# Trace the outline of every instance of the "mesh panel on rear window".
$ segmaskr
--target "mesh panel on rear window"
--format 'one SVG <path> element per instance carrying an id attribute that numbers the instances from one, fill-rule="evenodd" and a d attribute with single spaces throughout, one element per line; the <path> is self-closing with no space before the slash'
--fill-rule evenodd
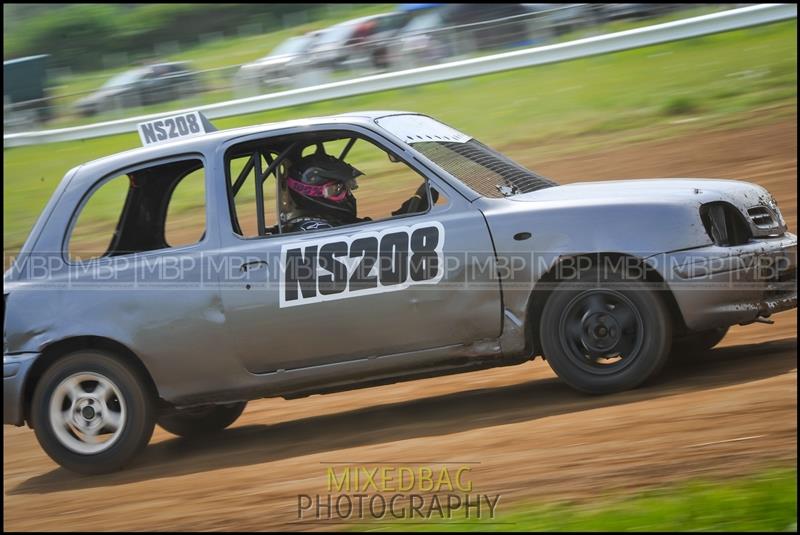
<path id="1" fill-rule="evenodd" d="M 534 173 L 477 141 L 473 139 L 465 143 L 432 141 L 413 143 L 413 147 L 428 158 L 480 194 L 487 197 L 502 197 L 515 194 L 526 193 L 553 186 L 558 184 Z"/>

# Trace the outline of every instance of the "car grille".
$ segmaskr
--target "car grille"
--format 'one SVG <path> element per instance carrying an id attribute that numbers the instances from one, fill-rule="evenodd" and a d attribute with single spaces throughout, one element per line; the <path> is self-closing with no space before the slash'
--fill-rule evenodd
<path id="1" fill-rule="evenodd" d="M 760 229 L 768 230 L 779 226 L 771 210 L 764 206 L 757 206 L 748 209 L 747 213 L 750 219 L 755 226 Z"/>

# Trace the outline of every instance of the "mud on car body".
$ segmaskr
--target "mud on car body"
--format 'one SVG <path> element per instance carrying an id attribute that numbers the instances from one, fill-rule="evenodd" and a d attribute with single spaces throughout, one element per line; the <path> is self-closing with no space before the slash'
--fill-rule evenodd
<path id="1" fill-rule="evenodd" d="M 4 424 L 32 426 L 44 450 L 62 466 L 88 474 L 123 468 L 148 443 L 155 424 L 185 437 L 218 431 L 234 422 L 249 400 L 277 396 L 292 398 L 526 362 L 542 355 L 565 382 L 582 391 L 599 394 L 637 387 L 658 373 L 674 345 L 698 351 L 719 343 L 729 325 L 766 320 L 770 314 L 796 307 L 796 236 L 790 234 L 773 198 L 762 187 L 739 180 L 649 179 L 560 185 L 529 170 L 465 134 L 424 115 L 401 112 L 364 112 L 213 132 L 207 120 L 191 113 L 141 125 L 143 147 L 86 163 L 66 173 L 4 279 Z M 287 183 L 295 164 L 311 153 L 347 162 L 359 179 L 345 181 L 353 218 L 336 224 L 292 226 L 292 221 L 313 221 L 316 215 L 297 205 Z M 105 217 L 117 202 L 108 234 L 97 236 L 103 219 L 86 216 L 98 205 Z M 306 190 L 343 197 L 342 184 L 325 183 Z"/>

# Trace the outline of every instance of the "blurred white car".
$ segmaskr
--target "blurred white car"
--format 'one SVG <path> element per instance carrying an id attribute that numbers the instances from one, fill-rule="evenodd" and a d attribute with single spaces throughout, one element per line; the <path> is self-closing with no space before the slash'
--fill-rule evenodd
<path id="1" fill-rule="evenodd" d="M 395 35 L 396 43 L 392 50 L 392 63 L 400 67 L 414 67 L 437 63 L 449 58 L 466 57 L 477 51 L 506 48 L 528 44 L 530 38 L 526 20 L 532 18 L 530 9 L 523 4 L 440 4 L 414 17 Z"/>
<path id="2" fill-rule="evenodd" d="M 308 63 L 308 53 L 310 49 L 325 32 L 325 30 L 318 30 L 299 36 L 292 37 L 283 42 L 267 55 L 259 59 L 241 66 L 235 77 L 235 87 L 241 91 L 259 92 L 265 88 L 283 87 L 292 85 L 293 81 Z"/>
<path id="3" fill-rule="evenodd" d="M 368 67 L 372 64 L 380 67 L 383 60 L 381 56 L 384 52 L 380 50 L 380 45 L 406 24 L 411 17 L 409 13 L 401 11 L 396 11 L 366 16 L 342 22 L 328 28 L 323 36 L 315 42 L 310 51 L 311 59 L 313 66 L 337 70 L 336 69 Z"/>
<path id="4" fill-rule="evenodd" d="M 119 73 L 108 80 L 96 91 L 76 101 L 72 107 L 79 116 L 90 116 L 110 110 L 135 107 L 177 100 L 197 94 L 206 89 L 198 73 L 194 70 L 189 62 L 160 62 L 141 66 Z"/>

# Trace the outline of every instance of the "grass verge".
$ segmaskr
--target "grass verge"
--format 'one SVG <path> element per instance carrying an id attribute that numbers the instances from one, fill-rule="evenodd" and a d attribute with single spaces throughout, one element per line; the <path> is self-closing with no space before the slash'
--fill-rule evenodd
<path id="1" fill-rule="evenodd" d="M 599 502 L 581 503 L 563 502 L 546 505 L 518 506 L 512 512 L 504 513 L 499 503 L 497 518 L 483 521 L 443 521 L 424 525 L 410 521 L 402 526 L 408 531 L 678 531 L 797 531 L 797 470 L 793 469 L 774 469 L 743 478 L 724 481 L 695 480 L 631 496 L 619 496 Z M 359 531 L 385 529 L 379 524 L 365 523 L 352 528 Z"/>

